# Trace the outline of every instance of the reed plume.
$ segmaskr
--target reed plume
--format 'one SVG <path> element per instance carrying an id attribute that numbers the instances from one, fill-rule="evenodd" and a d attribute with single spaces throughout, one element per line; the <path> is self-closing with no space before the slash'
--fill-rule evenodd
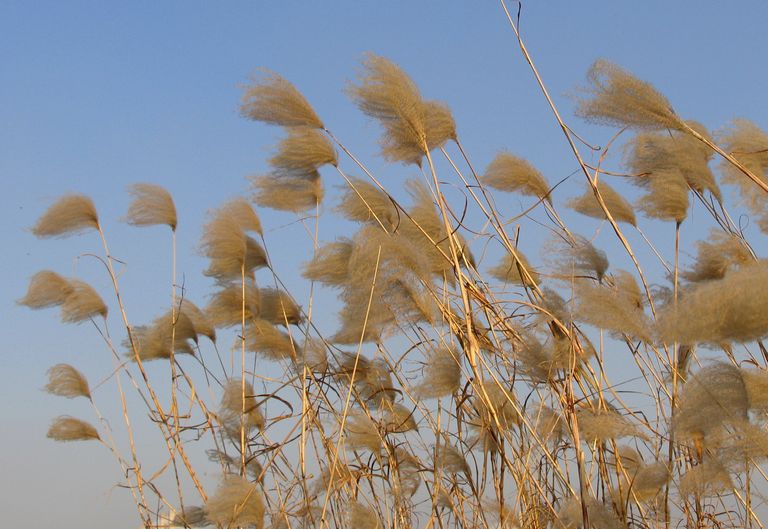
<path id="1" fill-rule="evenodd" d="M 358 79 L 359 85 L 349 85 L 348 92 L 360 109 L 367 115 L 379 121 L 385 130 L 381 143 L 383 156 L 388 160 L 419 164 L 427 151 L 426 112 L 424 102 L 418 89 L 412 79 L 397 65 L 384 57 L 369 53 L 363 63 L 363 69 Z"/>
<path id="2" fill-rule="evenodd" d="M 241 325 L 244 318 L 247 322 L 260 316 L 260 290 L 252 280 L 246 279 L 245 284 L 239 283 L 230 283 L 222 285 L 220 289 L 213 294 L 205 309 L 205 313 L 215 327 L 223 328 Z"/>
<path id="3" fill-rule="evenodd" d="M 347 506 L 346 515 L 346 519 L 349 526 L 358 529 L 381 529 L 382 525 L 378 515 L 377 515 L 375 510 L 370 507 L 364 505 L 358 501 L 350 501 Z"/>
<path id="4" fill-rule="evenodd" d="M 348 415 L 345 426 L 345 434 L 344 436 L 347 448 L 353 450 L 368 450 L 375 454 L 379 453 L 382 447 L 383 440 L 377 425 L 365 412 L 354 410 Z"/>
<path id="5" fill-rule="evenodd" d="M 358 222 L 368 222 L 376 224 L 380 222 L 387 230 L 393 230 L 400 222 L 400 216 L 394 201 L 390 196 L 371 183 L 355 178 L 351 178 L 349 187 L 345 189 L 337 209 L 345 218 Z"/>
<path id="6" fill-rule="evenodd" d="M 507 284 L 515 284 L 530 287 L 537 285 L 540 281 L 540 277 L 538 273 L 534 271 L 524 254 L 517 248 L 516 256 L 510 253 L 505 253 L 500 263 L 488 271 L 491 276 Z"/>
<path id="7" fill-rule="evenodd" d="M 499 152 L 489 165 L 481 179 L 482 183 L 500 191 L 513 192 L 548 200 L 551 204 L 550 187 L 543 175 L 529 162 L 506 151 Z"/>
<path id="8" fill-rule="evenodd" d="M 60 442 L 78 441 L 97 440 L 101 440 L 97 430 L 89 423 L 73 417 L 67 416 L 59 416 L 53 421 L 48 430 L 47 437 Z"/>
<path id="9" fill-rule="evenodd" d="M 304 319 L 301 309 L 287 292 L 278 289 L 270 288 L 263 288 L 259 290 L 260 308 L 259 317 L 262 319 L 274 324 L 285 325 L 290 324 L 299 325 Z"/>
<path id="10" fill-rule="evenodd" d="M 97 212 L 91 199 L 85 195 L 74 194 L 63 196 L 53 203 L 38 220 L 32 229 L 34 235 L 41 238 L 65 236 L 79 233 L 91 229 L 99 230 L 99 221 Z"/>
<path id="11" fill-rule="evenodd" d="M 71 365 L 61 363 L 55 365 L 48 369 L 48 382 L 44 389 L 51 394 L 68 398 L 85 397 L 91 400 L 91 395 L 89 385 L 85 376 Z"/>
<path id="12" fill-rule="evenodd" d="M 678 132 L 671 135 L 664 133 L 647 133 L 637 135 L 627 143 L 627 165 L 635 175 L 634 180 L 641 185 L 643 180 L 658 173 L 679 172 L 690 188 L 700 193 L 708 190 L 719 201 L 723 198 L 714 176 L 708 165 L 714 153 L 710 148 L 692 136 Z M 703 126 L 695 122 L 687 123 L 707 138 L 709 134 Z"/>
<path id="13" fill-rule="evenodd" d="M 301 349 L 292 339 L 288 334 L 281 331 L 269 322 L 261 319 L 256 319 L 249 322 L 246 329 L 245 338 L 245 347 L 249 351 L 261 354 L 271 360 L 278 360 L 287 359 L 296 360 L 297 356 L 301 354 Z"/>
<path id="14" fill-rule="evenodd" d="M 461 379 L 461 356 L 454 350 L 446 346 L 442 346 L 431 350 L 425 358 L 423 373 L 424 380 L 414 388 L 414 392 L 417 397 L 423 399 L 439 398 L 451 395 L 459 390 Z"/>
<path id="15" fill-rule="evenodd" d="M 303 95 L 298 91 L 294 85 L 278 74 L 267 71 L 263 77 L 254 79 L 252 84 L 245 87 L 241 102 L 240 111 L 243 116 L 253 120 L 286 127 L 302 126 L 321 129 L 325 126 Z"/>
<path id="16" fill-rule="evenodd" d="M 596 123 L 643 130 L 657 130 L 662 129 L 685 130 L 685 124 L 675 113 L 668 100 L 649 83 L 639 79 L 620 67 L 604 59 L 599 59 L 593 63 L 586 75 L 590 85 L 584 89 L 586 96 L 578 101 L 577 115 Z"/>
<path id="17" fill-rule="evenodd" d="M 225 212 L 232 217 L 245 232 L 252 232 L 263 236 L 263 230 L 260 218 L 254 209 L 246 199 L 242 197 L 236 197 L 228 201 L 219 208 L 219 211 Z"/>
<path id="18" fill-rule="evenodd" d="M 384 401 L 381 406 L 383 412 L 381 421 L 381 425 L 384 431 L 388 433 L 404 433 L 410 431 L 414 431 L 418 430 L 418 426 L 414 417 L 414 411 L 401 404 L 388 401 Z"/>
<path id="19" fill-rule="evenodd" d="M 604 201 L 606 207 L 615 221 L 620 222 L 625 222 L 636 227 L 636 219 L 633 207 L 617 192 L 610 186 L 602 180 L 597 183 L 597 188 Z M 587 186 L 584 194 L 578 197 L 573 198 L 566 203 L 568 207 L 586 216 L 599 219 L 605 219 L 607 218 L 596 197 L 591 187 Z"/>
<path id="20" fill-rule="evenodd" d="M 723 147 L 752 173 L 765 182 L 768 182 L 768 134 L 751 121 L 746 119 L 736 119 L 724 130 L 718 135 Z M 756 193 L 752 182 L 744 179 L 744 175 L 730 163 L 724 160 L 721 166 L 723 178 L 726 183 L 737 186 L 742 199 L 753 213 L 764 216 L 766 205 L 766 197 L 761 193 Z"/>
<path id="21" fill-rule="evenodd" d="M 600 501 L 592 497 L 588 497 L 584 499 L 584 504 L 586 508 L 591 529 L 622 529 L 623 525 L 612 508 Z M 575 529 L 583 527 L 584 521 L 582 507 L 582 500 L 577 497 L 573 497 L 562 505 L 554 520 L 553 527 L 560 529 Z"/>
<path id="22" fill-rule="evenodd" d="M 683 387 L 680 397 L 678 410 L 673 419 L 673 429 L 680 440 L 692 440 L 700 451 L 702 446 L 707 446 L 711 438 L 717 436 L 724 427 L 747 419 L 749 405 L 748 392 L 741 371 L 732 365 L 721 362 L 717 362 L 703 368 L 689 377 Z"/>
<path id="23" fill-rule="evenodd" d="M 107 307 L 102 299 L 93 287 L 80 280 L 73 279 L 68 282 L 72 290 L 67 296 L 61 306 L 61 318 L 64 323 L 79 323 L 90 319 L 99 315 L 106 318 L 108 313 Z"/>
<path id="24" fill-rule="evenodd" d="M 196 528 L 209 526 L 212 522 L 207 517 L 206 511 L 203 507 L 195 506 L 189 506 L 184 508 L 184 510 L 176 513 L 171 522 L 171 526 L 189 527 Z"/>
<path id="25" fill-rule="evenodd" d="M 229 279 L 236 279 L 240 278 L 245 264 L 247 248 L 246 235 L 238 220 L 224 209 L 214 212 L 212 219 L 204 226 L 202 244 L 203 253 L 211 260 L 211 264 L 205 274 L 216 278 L 222 281 Z"/>
<path id="26" fill-rule="evenodd" d="M 126 221 L 130 224 L 136 226 L 167 225 L 175 232 L 177 225 L 177 214 L 174 202 L 169 192 L 161 186 L 148 183 L 136 183 L 128 189 L 133 198 L 128 210 Z"/>
<path id="27" fill-rule="evenodd" d="M 693 283 L 722 279 L 729 270 L 752 261 L 752 255 L 740 238 L 734 235 L 714 230 L 711 230 L 709 240 L 696 242 L 697 254 L 694 262 L 690 269 L 681 272 L 681 278 Z"/>
<path id="28" fill-rule="evenodd" d="M 319 174 L 314 173 L 305 177 L 289 177 L 277 175 L 267 175 L 251 178 L 252 187 L 255 191 L 252 200 L 260 206 L 283 211 L 298 213 L 315 208 L 322 200 L 324 196 L 324 191 Z"/>
<path id="29" fill-rule="evenodd" d="M 596 279 L 601 283 L 609 267 L 609 262 L 605 252 L 596 248 L 588 239 L 577 235 L 570 244 L 563 244 L 561 239 L 556 240 L 552 249 L 552 253 L 556 255 L 563 255 L 559 259 L 557 266 L 560 272 L 564 275 L 566 280 L 570 282 L 575 275 L 587 275 Z"/>
<path id="30" fill-rule="evenodd" d="M 295 127 L 287 130 L 288 135 L 278 143 L 276 154 L 271 157 L 268 162 L 275 170 L 276 174 L 301 176 L 313 173 L 326 164 L 336 166 L 338 163 L 337 154 L 331 143 L 323 133 L 313 128 Z"/>
<path id="31" fill-rule="evenodd" d="M 208 520 L 217 525 L 225 527 L 248 526 L 258 529 L 264 529 L 264 504 L 261 494 L 257 489 L 257 485 L 248 481 L 243 477 L 230 474 L 224 476 L 220 485 L 214 494 L 208 500 L 205 505 Z"/>
<path id="32" fill-rule="evenodd" d="M 348 239 L 341 238 L 335 242 L 326 244 L 320 247 L 315 253 L 311 261 L 305 264 L 302 274 L 303 277 L 310 280 L 320 282 L 328 286 L 336 287 L 340 287 L 344 285 L 349 277 L 348 270 L 349 263 L 353 248 L 353 242 Z"/>
<path id="33" fill-rule="evenodd" d="M 69 280 L 54 272 L 49 270 L 43 270 L 35 274 L 31 279 L 26 295 L 17 301 L 18 304 L 27 306 L 32 309 L 39 309 L 62 305 L 67 297 L 72 294 L 74 289 Z"/>
<path id="34" fill-rule="evenodd" d="M 647 217 L 682 223 L 687 216 L 687 211 L 689 206 L 688 185 L 681 172 L 677 169 L 671 170 L 660 170 L 655 172 L 645 180 L 645 187 L 647 191 L 637 202 L 638 208 L 645 213 Z"/>
<path id="35" fill-rule="evenodd" d="M 435 466 L 445 472 L 454 474 L 461 473 L 468 475 L 470 474 L 470 468 L 464 455 L 458 448 L 447 441 L 447 439 L 441 441 L 438 437 L 434 452 L 436 455 Z"/>
<path id="36" fill-rule="evenodd" d="M 170 358 L 172 353 L 194 354 L 194 349 L 190 342 L 197 342 L 197 332 L 191 319 L 183 312 L 175 312 L 169 311 L 153 321 L 150 325 L 137 327 L 132 330 L 133 342 L 125 342 L 127 347 L 135 346 L 127 353 L 134 361 L 136 353 L 142 361 L 147 361 Z"/>
<path id="37" fill-rule="evenodd" d="M 246 381 L 243 386 L 243 379 L 229 379 L 224 383 L 218 417 L 226 433 L 232 438 L 239 438 L 241 426 L 245 429 L 247 435 L 250 430 L 254 428 L 261 430 L 265 427 L 265 418 L 258 405 L 252 385 Z"/>
<path id="38" fill-rule="evenodd" d="M 216 332 L 214 324 L 204 312 L 196 305 L 187 299 L 182 299 L 179 306 L 179 311 L 189 319 L 196 334 L 205 336 L 213 342 L 216 342 Z"/>
<path id="39" fill-rule="evenodd" d="M 768 335 L 768 298 L 764 294 L 764 290 L 768 284 L 768 261 L 758 262 L 729 270 L 722 279 L 695 284 L 684 290 L 677 305 L 670 303 L 659 312 L 657 334 L 662 343 L 671 343 L 675 340 L 685 344 L 734 342 L 745 343 L 760 339 Z"/>
<path id="40" fill-rule="evenodd" d="M 688 470 L 680 479 L 678 488 L 681 496 L 688 496 L 693 495 L 701 497 L 714 496 L 733 489 L 733 483 L 727 470 L 721 462 L 714 458 L 711 458 L 706 461 Z"/>
<path id="41" fill-rule="evenodd" d="M 633 276 L 627 272 L 620 270 L 615 274 L 612 286 L 584 281 L 575 282 L 575 303 L 574 314 L 576 319 L 600 328 L 628 335 L 646 341 L 651 341 L 651 324 L 644 312 L 642 294 Z"/>
<path id="42" fill-rule="evenodd" d="M 622 415 L 612 408 L 606 409 L 601 409 L 595 402 L 591 407 L 577 409 L 576 416 L 581 438 L 588 443 L 601 442 L 628 436 L 637 436 L 639 433 L 635 426 Z"/>

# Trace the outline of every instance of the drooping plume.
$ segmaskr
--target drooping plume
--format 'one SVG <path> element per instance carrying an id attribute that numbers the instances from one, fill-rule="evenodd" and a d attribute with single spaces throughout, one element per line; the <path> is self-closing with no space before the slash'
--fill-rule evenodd
<path id="1" fill-rule="evenodd" d="M 299 324 L 304 320 L 301 309 L 287 292 L 272 288 L 263 288 L 259 290 L 260 306 L 260 318 L 274 324 L 284 325 L 289 324 Z"/>
<path id="2" fill-rule="evenodd" d="M 500 263 L 488 270 L 491 276 L 505 283 L 529 286 L 534 286 L 540 282 L 540 276 L 531 266 L 524 254 L 518 249 L 516 249 L 516 256 L 510 253 L 505 253 Z"/>
<path id="3" fill-rule="evenodd" d="M 288 128 L 288 135 L 278 144 L 276 154 L 269 159 L 269 163 L 275 170 L 277 174 L 288 176 L 301 176 L 314 173 L 322 166 L 328 164 L 336 166 L 338 162 L 336 152 L 329 140 L 323 133 L 314 128 Z"/>
<path id="4" fill-rule="evenodd" d="M 649 83 L 639 79 L 620 67 L 604 59 L 598 59 L 591 67 L 586 76 L 591 85 L 583 89 L 587 96 L 580 100 L 576 113 L 587 120 L 601 124 L 645 130 L 673 129 L 684 130 L 685 126 L 683 122 L 675 113 L 668 100 Z"/>
<path id="5" fill-rule="evenodd" d="M 148 326 L 135 327 L 132 331 L 132 342 L 128 339 L 124 345 L 129 349 L 127 355 L 135 361 L 136 352 L 142 361 L 147 361 L 170 358 L 172 352 L 178 354 L 194 354 L 194 348 L 190 342 L 197 342 L 197 332 L 191 320 L 184 311 L 174 313 L 170 310 L 156 319 Z"/>
<path id="6" fill-rule="evenodd" d="M 290 359 L 295 361 L 301 354 L 301 350 L 289 334 L 282 331 L 269 322 L 261 319 L 255 319 L 247 324 L 245 336 L 245 342 L 246 350 L 260 354 L 269 359 L 274 360 Z"/>
<path id="7" fill-rule="evenodd" d="M 636 219 L 634 210 L 630 203 L 604 181 L 600 180 L 597 185 L 598 190 L 607 209 L 615 221 L 620 222 L 625 222 L 636 227 Z M 593 192 L 592 188 L 588 186 L 583 195 L 574 198 L 568 201 L 567 206 L 572 209 L 584 215 L 595 218 L 602 219 L 607 218 L 605 214 Z"/>
<path id="8" fill-rule="evenodd" d="M 454 349 L 445 346 L 432 349 L 425 357 L 423 373 L 424 380 L 415 387 L 414 391 L 417 396 L 422 399 L 438 398 L 451 395 L 459 389 L 461 378 L 461 357 Z"/>
<path id="9" fill-rule="evenodd" d="M 244 317 L 246 323 L 259 316 L 260 310 L 260 295 L 258 287 L 250 280 L 246 280 L 245 284 L 239 283 L 230 283 L 221 286 L 220 290 L 214 293 L 205 309 L 205 312 L 213 325 L 218 328 L 241 325 Z"/>
<path id="10" fill-rule="evenodd" d="M 39 309 L 57 306 L 63 304 L 67 297 L 73 292 L 73 288 L 69 280 L 54 272 L 49 270 L 44 270 L 37 273 L 31 278 L 29 287 L 25 296 L 17 301 L 18 304 L 24 305 L 32 309 Z"/>
<path id="11" fill-rule="evenodd" d="M 47 437 L 57 441 L 66 442 L 70 441 L 101 440 L 96 428 L 87 422 L 68 416 L 60 416 L 53 421 L 48 430 Z"/>
<path id="12" fill-rule="evenodd" d="M 243 201 L 232 201 L 214 212 L 210 221 L 205 225 L 202 240 L 202 248 L 204 253 L 210 260 L 210 265 L 205 274 L 222 281 L 241 279 L 243 272 L 248 278 L 252 273 L 253 269 L 267 266 L 266 254 L 258 242 L 246 234 L 246 230 L 252 231 L 261 230 L 260 223 L 248 204 Z M 243 214 L 250 212 L 250 215 Z"/>
<path id="13" fill-rule="evenodd" d="M 239 438 L 241 427 L 245 429 L 247 435 L 252 428 L 262 429 L 265 424 L 265 419 L 258 405 L 252 385 L 247 381 L 243 384 L 242 379 L 230 379 L 224 384 L 218 418 L 228 435 L 234 438 Z"/>
<path id="14" fill-rule="evenodd" d="M 107 317 L 108 309 L 104 302 L 95 289 L 83 281 L 72 279 L 68 282 L 72 290 L 61 305 L 61 318 L 64 323 L 79 323 L 90 319 L 97 316 Z"/>
<path id="15" fill-rule="evenodd" d="M 241 114 L 250 119 L 276 125 L 288 127 L 303 126 L 321 129 L 324 125 L 309 103 L 294 85 L 276 73 L 268 72 L 261 79 L 255 79 L 252 84 L 245 87 L 240 108 Z"/>
<path id="16" fill-rule="evenodd" d="M 488 166 L 485 173 L 481 178 L 481 182 L 495 189 L 507 192 L 514 192 L 551 201 L 549 194 L 551 188 L 541 173 L 527 161 L 506 151 L 501 151 Z"/>
<path id="17" fill-rule="evenodd" d="M 696 259 L 690 268 L 681 272 L 681 278 L 693 283 L 722 279 L 730 269 L 752 262 L 752 256 L 748 248 L 739 237 L 712 229 L 708 241 L 700 241 L 696 242 L 697 252 Z"/>
<path id="18" fill-rule="evenodd" d="M 130 224 L 136 226 L 167 225 L 174 231 L 177 226 L 177 214 L 174 202 L 169 192 L 161 186 L 148 183 L 136 183 L 128 189 L 133 198 L 128 210 L 126 221 Z"/>
<path id="19" fill-rule="evenodd" d="M 353 249 L 353 244 L 351 240 L 343 238 L 335 242 L 326 244 L 320 247 L 316 252 L 312 260 L 306 263 L 302 274 L 304 278 L 314 281 L 317 281 L 329 286 L 338 287 L 342 286 L 347 280 L 349 276 L 348 268 L 350 259 Z"/>
<path id="20" fill-rule="evenodd" d="M 240 476 L 231 475 L 225 475 L 217 490 L 208 500 L 205 505 L 208 520 L 216 525 L 226 527 L 249 526 L 255 529 L 264 529 L 264 504 L 261 494 L 257 489 L 257 485 Z"/>
<path id="21" fill-rule="evenodd" d="M 71 365 L 61 363 L 53 366 L 47 372 L 49 380 L 45 387 L 46 391 L 51 394 L 68 398 L 73 398 L 82 396 L 90 399 L 91 395 L 89 385 L 85 376 Z"/>
<path id="22" fill-rule="evenodd" d="M 298 213 L 313 209 L 321 202 L 324 196 L 324 190 L 319 174 L 314 173 L 301 177 L 288 177 L 272 174 L 251 178 L 252 186 L 255 192 L 253 199 L 256 204 L 273 209 Z"/>
<path id="23" fill-rule="evenodd" d="M 91 229 L 99 230 L 99 219 L 94 205 L 91 199 L 84 195 L 75 194 L 63 196 L 54 202 L 38 220 L 32 230 L 33 234 L 40 238 L 65 236 L 75 234 Z"/>
<path id="24" fill-rule="evenodd" d="M 347 219 L 359 222 L 369 222 L 375 224 L 381 223 L 386 230 L 391 230 L 400 224 L 400 214 L 391 197 L 373 184 L 356 178 L 352 178 L 350 186 L 345 189 L 337 210 Z"/>
<path id="25" fill-rule="evenodd" d="M 729 270 L 722 279 L 695 284 L 683 290 L 677 304 L 671 302 L 660 311 L 658 317 L 658 336 L 661 342 L 669 344 L 675 341 L 686 344 L 735 342 L 744 343 L 760 339 L 768 336 L 768 298 L 765 294 L 765 289 L 768 284 L 768 261 L 759 261 L 739 268 Z"/>

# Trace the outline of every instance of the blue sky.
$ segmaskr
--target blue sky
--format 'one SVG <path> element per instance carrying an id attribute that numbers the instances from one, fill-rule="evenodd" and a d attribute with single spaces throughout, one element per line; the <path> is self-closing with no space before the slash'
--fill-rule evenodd
<path id="1" fill-rule="evenodd" d="M 6 189 L 0 196 L 0 242 L 5 250 L 0 266 L 0 327 L 5 338 L 0 353 L 0 417 L 3 421 L 0 457 L 0 506 L 5 524 L 29 527 L 135 527 L 127 493 L 111 489 L 119 470 L 99 446 L 57 445 L 44 438 L 49 418 L 62 413 L 89 416 L 85 404 L 60 400 L 40 392 L 48 365 L 68 361 L 99 377 L 109 372 L 111 362 L 90 326 L 63 327 L 52 312 L 33 313 L 15 305 L 32 273 L 45 267 L 87 278 L 102 290 L 109 286 L 97 263 L 84 255 L 99 249 L 94 235 L 40 242 L 27 231 L 47 205 L 63 192 L 85 192 L 95 199 L 116 256 L 127 260 L 124 276 L 127 302 L 138 320 L 153 318 L 168 298 L 168 234 L 159 228 L 138 231 L 117 222 L 127 209 L 126 186 L 143 180 L 160 184 L 171 190 L 180 213 L 179 264 L 193 300 L 203 303 L 211 283 L 199 275 L 205 263 L 194 253 L 206 211 L 231 197 L 247 192 L 246 176 L 264 172 L 270 147 L 280 138 L 278 130 L 243 120 L 238 114 L 240 86 L 256 68 L 272 68 L 292 81 L 301 89 L 330 128 L 396 188 L 414 171 L 385 164 L 377 155 L 377 126 L 361 115 L 342 92 L 368 50 L 391 58 L 411 74 L 427 97 L 447 101 L 454 113 L 460 134 L 477 167 L 482 169 L 499 149 L 508 148 L 532 161 L 552 182 L 569 175 L 577 168 L 521 55 L 499 5 L 494 2 L 425 1 L 247 2 L 62 2 L 0 1 L 0 181 Z M 526 3 L 521 21 L 524 38 L 550 91 L 570 124 L 596 144 L 604 143 L 614 131 L 587 126 L 571 116 L 572 94 L 594 59 L 605 56 L 659 87 L 681 115 L 717 129 L 734 117 L 747 117 L 768 128 L 766 54 L 768 6 L 764 1 L 720 2 L 583 2 L 552 0 Z M 290 215 L 261 213 L 279 265 L 292 278 L 307 255 L 309 240 Z M 329 203 L 320 238 L 329 241 L 349 227 L 332 216 Z M 646 232 L 671 242 L 666 226 L 644 222 Z M 590 235 L 598 224 L 569 216 Z M 576 182 L 555 197 L 560 202 L 578 192 Z M 519 211 L 520 200 L 509 198 L 509 213 Z M 329 174 L 326 187 L 340 184 Z"/>

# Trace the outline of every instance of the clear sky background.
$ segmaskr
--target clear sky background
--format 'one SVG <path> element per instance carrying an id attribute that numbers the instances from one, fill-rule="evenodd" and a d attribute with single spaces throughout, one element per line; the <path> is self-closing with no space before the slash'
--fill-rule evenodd
<path id="1" fill-rule="evenodd" d="M 95 235 L 39 242 L 27 230 L 51 201 L 64 192 L 85 192 L 95 200 L 116 257 L 126 261 L 123 277 L 127 303 L 138 324 L 157 316 L 170 295 L 168 233 L 160 228 L 138 230 L 118 223 L 129 201 L 124 189 L 133 182 L 146 181 L 163 185 L 173 193 L 179 212 L 179 265 L 192 299 L 203 304 L 212 283 L 199 274 L 206 264 L 194 253 L 207 210 L 248 190 L 246 176 L 260 173 L 280 131 L 244 120 L 238 115 L 239 87 L 259 67 L 279 71 L 302 90 L 330 129 L 370 164 L 383 181 L 391 174 L 394 187 L 416 171 L 384 164 L 376 153 L 377 126 L 363 117 L 342 93 L 367 50 L 390 57 L 412 75 L 426 97 L 445 101 L 452 107 L 460 135 L 479 169 L 504 147 L 527 158 L 554 182 L 573 172 L 577 167 L 520 53 L 499 4 L 492 1 L 449 1 L 205 2 L 199 1 L 71 2 L 2 0 L 0 4 L 0 244 L 0 333 L 0 509 L 4 526 L 29 528 L 68 527 L 136 527 L 138 523 L 127 492 L 113 488 L 120 472 L 104 448 L 87 444 L 57 444 L 44 438 L 50 418 L 65 413 L 91 418 L 88 406 L 43 394 L 46 368 L 58 362 L 70 362 L 88 372 L 93 385 L 110 371 L 112 363 L 91 326 L 64 327 L 53 311 L 33 312 L 16 305 L 33 273 L 45 267 L 87 279 L 107 295 L 108 281 L 97 263 L 83 254 L 99 251 Z M 594 59 L 605 56 L 655 84 L 671 101 L 679 114 L 717 130 L 734 117 L 747 117 L 768 128 L 767 3 L 762 0 L 732 2 L 547 0 L 524 2 L 522 33 L 547 85 L 570 124 L 596 144 L 603 144 L 614 131 L 587 126 L 571 116 L 572 94 Z M 292 278 L 309 253 L 309 239 L 293 216 L 261 213 L 278 267 Z M 668 242 L 662 249 L 670 256 L 672 239 L 669 227 L 641 221 L 647 232 Z M 332 240 L 346 226 L 328 214 L 321 227 L 321 239 Z M 554 195 L 559 202 L 580 192 L 576 180 Z M 589 235 L 599 223 L 568 216 Z M 106 389 L 96 397 L 110 402 L 114 390 Z M 508 212 L 519 212 L 519 201 L 511 197 Z M 765 254 L 765 238 L 756 238 L 758 253 Z M 328 189 L 340 182 L 328 172 Z M 603 248 L 614 249 L 606 231 Z"/>

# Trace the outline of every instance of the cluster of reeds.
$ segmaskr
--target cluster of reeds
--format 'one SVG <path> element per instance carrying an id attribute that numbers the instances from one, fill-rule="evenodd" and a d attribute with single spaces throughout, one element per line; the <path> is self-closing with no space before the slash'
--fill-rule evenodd
<path id="1" fill-rule="evenodd" d="M 94 402 L 95 425 L 65 415 L 54 420 L 47 435 L 57 441 L 96 440 L 113 452 L 144 527 L 495 528 L 763 527 L 766 484 L 768 385 L 768 264 L 733 221 L 718 183 L 734 184 L 761 230 L 768 233 L 768 194 L 757 182 L 768 182 L 768 134 L 746 120 L 712 136 L 700 124 L 682 119 L 651 85 L 603 59 L 593 65 L 577 113 L 591 121 L 627 129 L 622 169 L 601 170 L 611 158 L 605 149 L 597 166 L 586 164 L 566 124 L 560 121 L 586 184 L 557 187 L 517 153 L 502 150 L 481 174 L 474 170 L 447 105 L 423 97 L 412 78 L 390 60 L 370 54 L 347 91 L 357 106 L 381 125 L 381 156 L 414 168 L 407 199 L 374 174 L 330 130 L 297 88 L 277 74 L 266 74 L 245 88 L 241 109 L 245 118 L 281 127 L 285 134 L 269 161 L 272 171 L 253 180 L 254 196 L 230 201 L 211 212 L 199 245 L 215 288 L 199 308 L 175 282 L 169 287 L 171 304 L 145 323 L 130 320 L 97 209 L 87 196 L 73 195 L 56 200 L 31 231 L 40 238 L 97 232 L 104 245 L 103 261 L 113 288 L 109 304 L 86 282 L 47 270 L 34 274 L 20 303 L 36 310 L 59 306 L 64 323 L 93 322 L 116 366 L 109 377 L 122 398 L 127 443 L 114 439 L 112 423 L 96 409 L 104 383 L 93 391 L 83 373 L 64 363 L 50 368 L 47 392 Z M 290 295 L 280 263 L 273 263 L 257 206 L 296 213 L 303 224 L 318 223 L 327 184 L 344 185 L 330 212 L 352 221 L 357 229 L 324 243 L 310 225 L 302 276 L 315 290 L 328 289 L 338 294 L 338 304 L 319 307 Z M 169 226 L 175 255 L 176 208 L 169 192 L 157 185 L 137 183 L 125 221 L 135 226 Z M 614 268 L 594 237 L 574 233 L 557 210 L 559 203 L 591 218 L 579 226 L 611 226 L 602 244 L 615 237 L 624 249 L 609 258 L 628 269 Z M 159 429 L 168 461 L 159 468 L 144 467 L 134 434 L 149 427 Z M 684 240 L 681 230 L 693 207 L 708 217 L 712 231 L 707 240 Z M 519 248 L 529 229 L 542 222 L 553 235 L 537 260 L 534 247 Z M 639 229 L 649 218 L 660 234 L 669 225 L 668 243 L 658 249 Z M 517 196 L 527 208 L 510 229 L 513 212 L 499 206 L 505 193 Z M 449 179 L 463 192 L 466 206 L 448 199 L 442 188 Z M 130 412 L 124 402 L 131 387 L 145 409 Z M 642 263 L 630 239 L 653 250 Z M 117 345 L 115 337 L 113 314 L 119 314 L 123 340 Z M 336 329 L 315 314 L 334 310 Z M 720 171 L 712 171 L 715 155 L 722 157 Z M 697 252 L 686 264 L 684 247 Z"/>

